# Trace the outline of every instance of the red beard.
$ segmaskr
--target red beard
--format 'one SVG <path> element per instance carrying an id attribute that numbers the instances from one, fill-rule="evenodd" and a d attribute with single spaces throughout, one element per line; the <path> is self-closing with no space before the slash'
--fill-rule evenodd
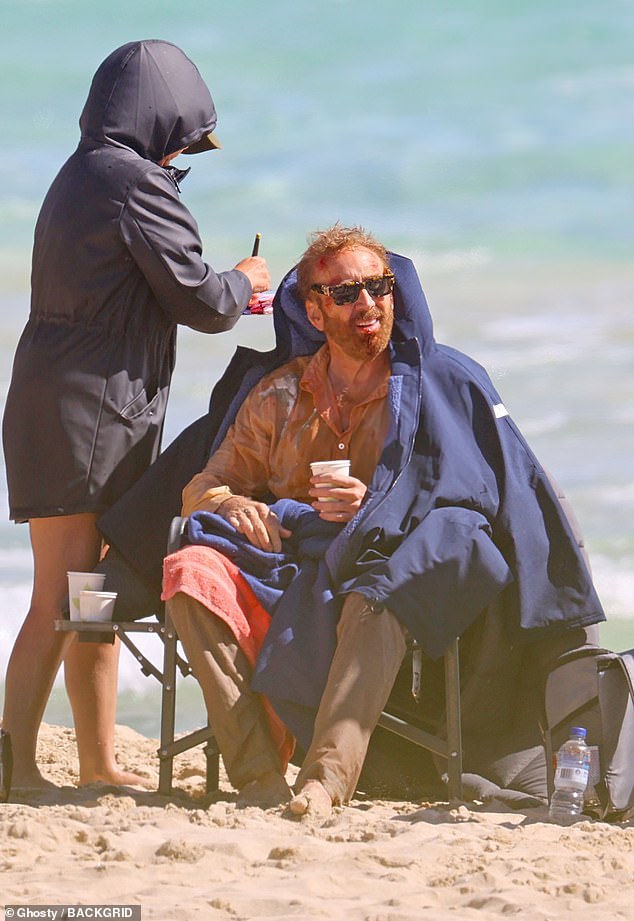
<path id="1" fill-rule="evenodd" d="M 326 313 L 322 308 L 322 314 L 325 332 L 330 340 L 349 356 L 356 359 L 369 360 L 374 359 L 386 349 L 391 336 L 393 325 L 393 311 L 391 303 L 386 309 L 376 303 L 373 307 L 354 311 L 346 320 L 333 312 Z M 376 319 L 379 323 L 378 328 L 365 330 L 357 324 Z"/>

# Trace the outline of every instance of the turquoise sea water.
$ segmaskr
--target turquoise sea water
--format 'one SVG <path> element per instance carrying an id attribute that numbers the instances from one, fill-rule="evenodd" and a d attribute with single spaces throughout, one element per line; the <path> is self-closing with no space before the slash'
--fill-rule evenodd
<path id="1" fill-rule="evenodd" d="M 0 0 L 0 114 L 3 130 L 3 181 L 0 186 L 0 401 L 6 393 L 13 351 L 27 313 L 30 245 L 38 208 L 53 176 L 78 141 L 78 119 L 94 69 L 114 47 L 134 38 L 157 37 L 175 41 L 194 59 L 210 85 L 218 110 L 223 151 L 187 161 L 194 168 L 183 187 L 183 197 L 199 221 L 209 263 L 222 270 L 249 252 L 256 229 L 276 283 L 302 252 L 308 231 L 338 220 L 367 225 L 389 246 L 416 261 L 435 319 L 438 338 L 471 353 L 489 369 L 508 407 L 537 452 L 571 496 L 586 537 L 599 590 L 610 618 L 603 638 L 616 648 L 634 647 L 634 263 L 634 61 L 634 5 L 616 0 L 536 0 L 531 4 L 462 0 L 456 2 L 324 0 L 318 5 L 276 0 L 232 4 L 186 0 L 177 5 L 139 0 L 97 6 L 73 0 Z M 238 342 L 268 347 L 273 337 L 269 318 L 250 318 L 230 334 L 208 338 L 183 330 L 167 425 L 167 441 L 205 409 L 210 388 Z M 0 482 L 0 674 L 28 603 L 31 567 L 26 528 L 8 523 L 3 476 Z M 122 653 L 120 719 L 155 736 L 158 728 L 154 700 L 145 698 L 148 683 L 126 652 Z M 46 718 L 69 721 L 60 684 Z M 184 707 L 183 724 L 198 718 L 194 693 Z"/>

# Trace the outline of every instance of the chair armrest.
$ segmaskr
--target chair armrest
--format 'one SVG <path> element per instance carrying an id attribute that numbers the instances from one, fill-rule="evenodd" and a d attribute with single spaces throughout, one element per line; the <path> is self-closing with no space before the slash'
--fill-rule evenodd
<path id="1" fill-rule="evenodd" d="M 167 552 L 168 554 L 176 552 L 182 546 L 183 536 L 185 532 L 187 524 L 187 517 L 177 516 L 172 519 L 169 530 L 167 546 Z"/>

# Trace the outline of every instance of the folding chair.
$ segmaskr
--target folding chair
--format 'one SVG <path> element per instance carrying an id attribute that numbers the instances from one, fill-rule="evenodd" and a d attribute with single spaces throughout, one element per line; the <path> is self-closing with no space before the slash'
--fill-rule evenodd
<path id="1" fill-rule="evenodd" d="M 160 746 L 158 750 L 159 764 L 159 792 L 167 796 L 172 790 L 174 758 L 181 753 L 199 745 L 204 745 L 207 765 L 206 788 L 208 792 L 217 791 L 219 775 L 219 752 L 210 725 L 175 739 L 176 689 L 177 669 L 184 676 L 192 674 L 190 665 L 178 652 L 178 635 L 166 611 L 164 624 L 155 619 L 106 623 L 63 620 L 55 621 L 56 630 L 67 633 L 76 633 L 81 641 L 113 641 L 117 636 L 139 663 L 143 674 L 153 677 L 161 683 Z M 434 734 L 386 711 L 381 714 L 378 725 L 447 761 L 447 788 L 449 802 L 454 803 L 461 800 L 462 750 L 460 714 L 459 638 L 455 638 L 445 656 L 446 737 Z M 163 642 L 163 657 L 162 668 L 157 668 L 143 653 L 133 639 L 134 634 L 156 634 Z M 173 552 L 181 545 L 183 532 L 187 519 L 178 517 L 172 520 L 167 546 L 167 553 Z M 420 658 L 415 647 L 413 657 L 414 679 Z"/>

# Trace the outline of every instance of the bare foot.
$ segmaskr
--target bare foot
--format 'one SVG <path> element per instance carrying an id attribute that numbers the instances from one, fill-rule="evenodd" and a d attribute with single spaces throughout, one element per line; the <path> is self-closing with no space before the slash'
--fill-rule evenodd
<path id="1" fill-rule="evenodd" d="M 28 791 L 36 791 L 40 792 L 58 789 L 57 785 L 43 777 L 37 768 L 28 771 L 20 772 L 14 769 L 11 786 L 11 792 Z"/>
<path id="2" fill-rule="evenodd" d="M 258 806 L 262 808 L 267 808 L 287 803 L 291 797 L 291 791 L 284 778 L 281 774 L 271 771 L 248 783 L 240 790 L 237 802 L 239 808 L 250 806 Z"/>
<path id="3" fill-rule="evenodd" d="M 289 804 L 289 809 L 293 815 L 320 818 L 325 818 L 329 817 L 332 811 L 332 800 L 330 795 L 320 782 L 313 780 L 309 780 L 295 796 L 291 800 Z"/>
<path id="4" fill-rule="evenodd" d="M 101 783 L 116 786 L 127 786 L 148 788 L 151 784 L 150 778 L 134 773 L 117 768 L 112 770 L 100 772 L 90 776 L 81 775 L 78 786 L 85 786 L 96 783 Z"/>

